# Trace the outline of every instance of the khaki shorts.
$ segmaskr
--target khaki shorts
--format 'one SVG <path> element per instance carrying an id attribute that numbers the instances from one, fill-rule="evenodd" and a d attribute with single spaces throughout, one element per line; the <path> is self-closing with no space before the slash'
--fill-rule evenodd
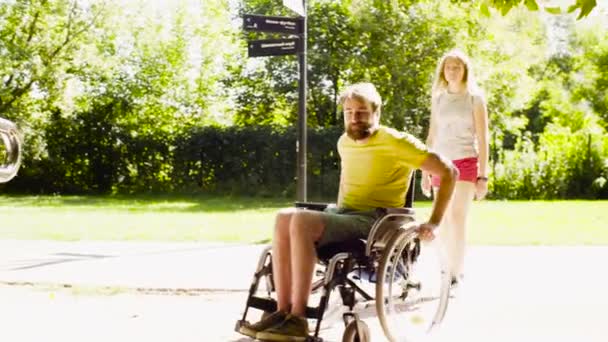
<path id="1" fill-rule="evenodd" d="M 325 226 L 322 236 L 316 243 L 317 247 L 321 247 L 330 243 L 340 242 L 355 239 L 366 239 L 373 225 L 377 218 L 375 210 L 365 211 L 358 211 L 350 209 L 329 207 L 323 211 L 323 218 Z"/>

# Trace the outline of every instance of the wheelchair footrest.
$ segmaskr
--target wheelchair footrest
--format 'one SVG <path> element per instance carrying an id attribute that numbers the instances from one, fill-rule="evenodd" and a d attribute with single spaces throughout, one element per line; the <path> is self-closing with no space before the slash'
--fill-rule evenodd
<path id="1" fill-rule="evenodd" d="M 260 310 L 272 313 L 277 310 L 277 303 L 275 299 L 269 298 L 262 298 L 253 296 L 249 296 L 247 303 L 248 307 L 252 307 Z M 307 318 L 317 319 L 320 317 L 319 308 L 306 307 L 306 314 Z"/>
<path id="2" fill-rule="evenodd" d="M 277 309 L 277 303 L 274 299 L 270 298 L 263 298 L 252 296 L 250 296 L 247 302 L 247 305 L 254 308 L 259 309 L 263 311 L 271 313 L 276 311 Z"/>

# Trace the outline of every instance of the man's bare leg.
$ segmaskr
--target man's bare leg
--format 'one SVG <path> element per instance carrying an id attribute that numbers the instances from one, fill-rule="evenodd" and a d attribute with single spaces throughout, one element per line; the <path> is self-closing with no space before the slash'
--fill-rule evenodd
<path id="1" fill-rule="evenodd" d="M 321 212 L 301 211 L 292 216 L 290 229 L 291 253 L 291 269 L 298 271 L 292 273 L 292 294 L 291 301 L 293 305 L 291 313 L 297 316 L 305 317 L 305 312 L 312 285 L 312 280 L 314 268 L 316 261 L 316 255 L 314 243 L 320 238 L 324 230 L 324 223 Z"/>
<path id="2" fill-rule="evenodd" d="M 276 218 L 273 240 L 272 253 L 273 273 L 273 277 L 276 289 L 278 310 L 289 312 L 291 304 L 292 273 L 291 252 L 290 229 L 292 218 L 297 209 L 293 208 L 287 208 L 279 211 Z"/>
<path id="3" fill-rule="evenodd" d="M 275 227 L 273 235 L 272 256 L 272 274 L 277 295 L 277 307 L 278 311 L 253 324 L 245 324 L 239 327 L 239 332 L 256 340 L 258 334 L 284 321 L 287 313 L 291 310 L 292 283 L 291 279 L 292 275 L 290 229 L 292 218 L 297 209 L 295 208 L 287 208 L 279 211 L 276 216 Z"/>

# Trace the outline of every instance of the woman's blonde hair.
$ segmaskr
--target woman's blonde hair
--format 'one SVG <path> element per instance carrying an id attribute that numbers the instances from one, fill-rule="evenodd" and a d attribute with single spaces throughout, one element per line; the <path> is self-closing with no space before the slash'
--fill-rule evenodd
<path id="1" fill-rule="evenodd" d="M 448 83 L 445 77 L 444 69 L 447 58 L 451 58 L 459 60 L 464 66 L 464 70 L 463 81 L 468 92 L 472 94 L 479 94 L 481 92 L 474 79 L 470 60 L 465 53 L 458 49 L 452 49 L 442 56 L 439 63 L 438 63 L 432 88 L 432 96 L 435 97 L 447 89 Z"/>

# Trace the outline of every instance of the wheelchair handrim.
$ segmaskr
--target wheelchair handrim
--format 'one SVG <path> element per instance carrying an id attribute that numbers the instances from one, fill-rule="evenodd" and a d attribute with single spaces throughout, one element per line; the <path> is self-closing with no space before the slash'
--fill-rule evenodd
<path id="1" fill-rule="evenodd" d="M 440 292 L 434 296 L 424 297 L 414 297 L 414 290 L 408 288 L 408 284 L 413 284 L 411 279 L 413 267 L 411 260 L 404 261 L 402 256 L 406 247 L 410 245 L 418 234 L 412 229 L 406 229 L 396 234 L 387 245 L 380 266 L 376 291 L 376 305 L 381 325 L 387 338 L 391 341 L 406 341 L 429 332 L 443 319 L 446 310 L 449 293 L 445 293 L 442 280 L 440 284 Z M 406 270 L 406 274 L 399 274 L 399 266 Z M 421 311 L 425 311 L 422 317 Z"/>

